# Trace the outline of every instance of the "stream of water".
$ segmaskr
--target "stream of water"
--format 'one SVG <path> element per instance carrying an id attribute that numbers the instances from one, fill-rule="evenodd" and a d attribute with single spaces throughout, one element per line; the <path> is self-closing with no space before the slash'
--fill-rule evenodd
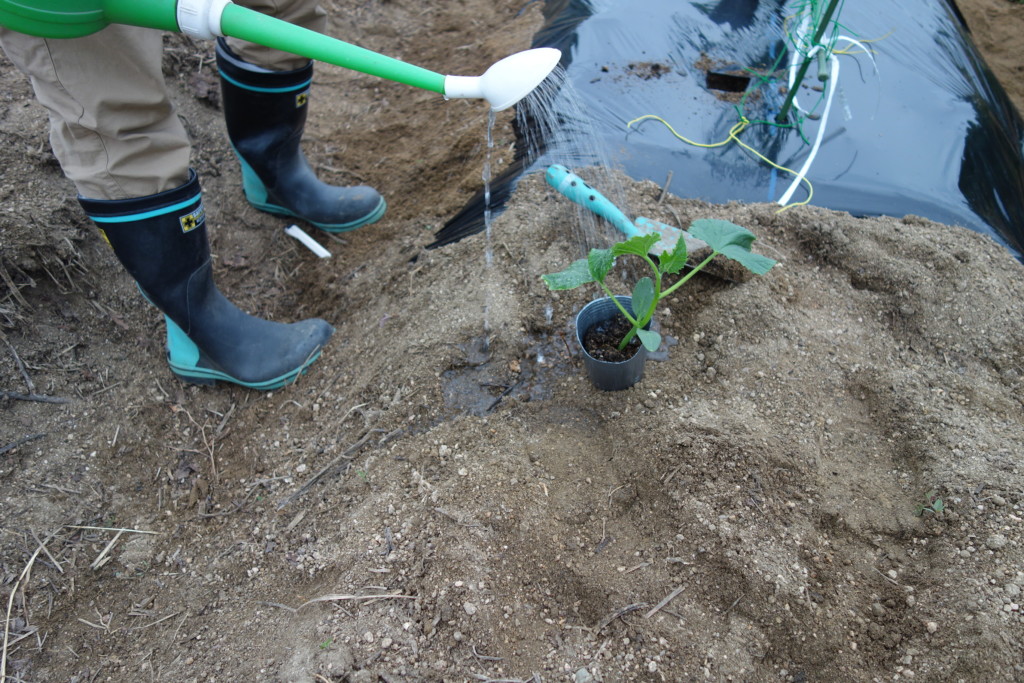
<path id="1" fill-rule="evenodd" d="M 542 171 L 552 164 L 561 164 L 575 172 L 628 215 L 630 215 L 621 176 L 614 174 L 606 141 L 597 134 L 594 120 L 563 68 L 558 66 L 552 74 L 521 102 L 516 108 L 519 143 L 530 167 Z M 574 205 L 578 219 L 567 226 L 551 226 L 552 230 L 568 229 L 577 248 L 573 258 L 585 256 L 593 247 L 604 247 L 621 236 L 609 231 L 608 226 L 587 209 Z"/>
<path id="2" fill-rule="evenodd" d="M 621 176 L 613 174 L 604 142 L 596 133 L 594 122 L 562 67 L 556 67 L 552 74 L 516 106 L 517 155 L 522 157 L 529 172 L 543 173 L 550 164 L 562 164 L 575 172 L 629 215 Z M 479 343 L 480 351 L 487 353 L 491 334 L 491 309 L 494 299 L 494 236 L 492 232 L 494 208 L 491 204 L 491 186 L 493 178 L 494 129 L 497 119 L 495 112 L 489 111 L 486 132 L 486 147 L 482 174 L 484 206 L 483 210 L 485 241 L 484 268 L 483 336 Z M 572 260 L 585 256 L 591 248 L 604 247 L 621 237 L 590 211 L 573 203 L 568 198 L 559 198 L 575 210 L 575 218 L 562 225 L 546 226 L 553 233 L 565 231 L 575 246 L 575 253 L 566 254 L 566 265 Z"/>
<path id="3" fill-rule="evenodd" d="M 485 348 L 489 343 L 490 327 L 490 309 L 493 298 L 492 284 L 493 252 L 492 223 L 491 194 L 492 160 L 494 141 L 493 131 L 496 120 L 496 114 L 493 110 L 489 110 L 487 123 L 485 159 L 483 167 L 482 178 L 484 185 L 484 213 L 485 235 L 485 299 L 483 307 L 483 331 Z"/>

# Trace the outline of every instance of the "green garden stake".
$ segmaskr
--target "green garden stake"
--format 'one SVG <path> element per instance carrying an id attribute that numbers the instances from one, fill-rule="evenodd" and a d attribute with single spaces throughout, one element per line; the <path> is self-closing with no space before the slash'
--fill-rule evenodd
<path id="1" fill-rule="evenodd" d="M 812 57 L 806 57 L 802 63 L 799 69 L 792 87 L 789 92 L 778 114 L 775 118 L 777 123 L 781 124 L 785 123 L 790 108 L 797 92 L 806 75 L 812 61 Z M 826 29 L 840 0 L 831 0 L 823 14 L 813 36 L 812 46 L 819 45 Z"/>
<path id="2" fill-rule="evenodd" d="M 822 50 L 821 50 L 816 53 L 818 72 L 818 80 L 821 82 L 827 82 L 829 76 L 829 72 L 826 53 Z"/>

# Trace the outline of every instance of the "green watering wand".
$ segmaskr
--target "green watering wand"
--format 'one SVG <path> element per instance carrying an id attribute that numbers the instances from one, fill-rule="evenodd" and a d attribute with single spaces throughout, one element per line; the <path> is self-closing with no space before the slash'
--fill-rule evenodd
<path id="1" fill-rule="evenodd" d="M 114 23 L 182 33 L 200 39 L 228 36 L 442 94 L 446 98 L 477 98 L 487 100 L 495 112 L 507 109 L 527 95 L 543 81 L 557 65 L 562 53 L 555 48 L 537 48 L 514 54 L 499 61 L 478 77 L 444 75 L 353 45 L 234 4 L 228 0 L 0 0 L 0 25 L 21 33 L 47 38 L 66 39 L 90 35 Z"/>

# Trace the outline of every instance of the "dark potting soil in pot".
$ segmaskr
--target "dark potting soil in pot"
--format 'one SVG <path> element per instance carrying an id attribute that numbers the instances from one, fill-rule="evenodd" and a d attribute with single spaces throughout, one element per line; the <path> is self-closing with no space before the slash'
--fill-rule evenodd
<path id="1" fill-rule="evenodd" d="M 622 340 L 633 326 L 618 312 L 614 317 L 594 324 L 584 335 L 583 342 L 585 350 L 596 359 L 608 362 L 625 362 L 634 356 L 641 346 L 639 339 L 635 336 L 621 352 L 618 347 Z"/>

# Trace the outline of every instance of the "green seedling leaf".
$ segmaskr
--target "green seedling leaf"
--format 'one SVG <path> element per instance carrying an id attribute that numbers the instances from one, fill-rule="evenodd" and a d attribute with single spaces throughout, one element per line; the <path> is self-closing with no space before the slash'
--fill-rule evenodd
<path id="1" fill-rule="evenodd" d="M 729 258 L 736 261 L 756 274 L 764 274 L 775 265 L 776 261 L 762 255 L 752 253 L 750 249 L 753 242 L 756 238 L 754 234 L 742 227 L 725 220 L 709 219 L 698 219 L 691 224 L 689 231 L 692 236 L 705 242 L 715 251 L 720 253 Z"/>
<path id="2" fill-rule="evenodd" d="M 681 235 L 673 249 L 669 252 L 664 252 L 660 255 L 659 262 L 659 268 L 663 274 L 674 274 L 679 272 L 685 265 L 688 259 L 688 253 L 685 238 Z"/>
<path id="3" fill-rule="evenodd" d="M 652 248 L 660 239 L 660 235 L 654 234 L 636 235 L 625 241 L 613 245 L 612 250 L 612 255 L 617 256 L 627 254 L 641 256 L 647 256 Z"/>
<path id="4" fill-rule="evenodd" d="M 606 249 L 592 249 L 588 257 L 588 265 L 590 274 L 594 281 L 603 282 L 608 273 L 614 265 L 614 256 L 610 250 Z"/>
<path id="5" fill-rule="evenodd" d="M 692 222 L 688 231 L 692 236 L 705 242 L 714 250 L 720 252 L 730 245 L 737 245 L 749 251 L 756 236 L 748 230 L 729 221 L 717 219 L 699 219 Z"/>
<path id="6" fill-rule="evenodd" d="M 945 509 L 945 504 L 938 495 L 937 491 L 931 489 L 925 496 L 924 502 L 915 505 L 915 515 L 922 516 L 924 512 L 929 512 L 933 514 L 937 514 L 942 513 Z"/>
<path id="7" fill-rule="evenodd" d="M 654 331 L 640 329 L 642 330 L 638 330 L 637 335 L 646 349 L 651 352 L 656 352 L 661 344 L 661 335 Z"/>
<path id="8" fill-rule="evenodd" d="M 759 254 L 744 250 L 737 246 L 731 246 L 721 252 L 725 256 L 738 262 L 749 270 L 758 275 L 762 275 L 768 272 L 778 261 Z"/>
<path id="9" fill-rule="evenodd" d="M 570 266 L 561 272 L 543 275 L 542 279 L 546 284 L 550 290 L 569 290 L 594 281 L 588 263 L 587 259 L 579 259 L 571 264 Z"/>
<path id="10" fill-rule="evenodd" d="M 655 287 L 652 279 L 648 277 L 644 277 L 637 281 L 632 294 L 632 304 L 634 315 L 637 319 L 645 317 L 654 303 L 655 299 Z"/>

